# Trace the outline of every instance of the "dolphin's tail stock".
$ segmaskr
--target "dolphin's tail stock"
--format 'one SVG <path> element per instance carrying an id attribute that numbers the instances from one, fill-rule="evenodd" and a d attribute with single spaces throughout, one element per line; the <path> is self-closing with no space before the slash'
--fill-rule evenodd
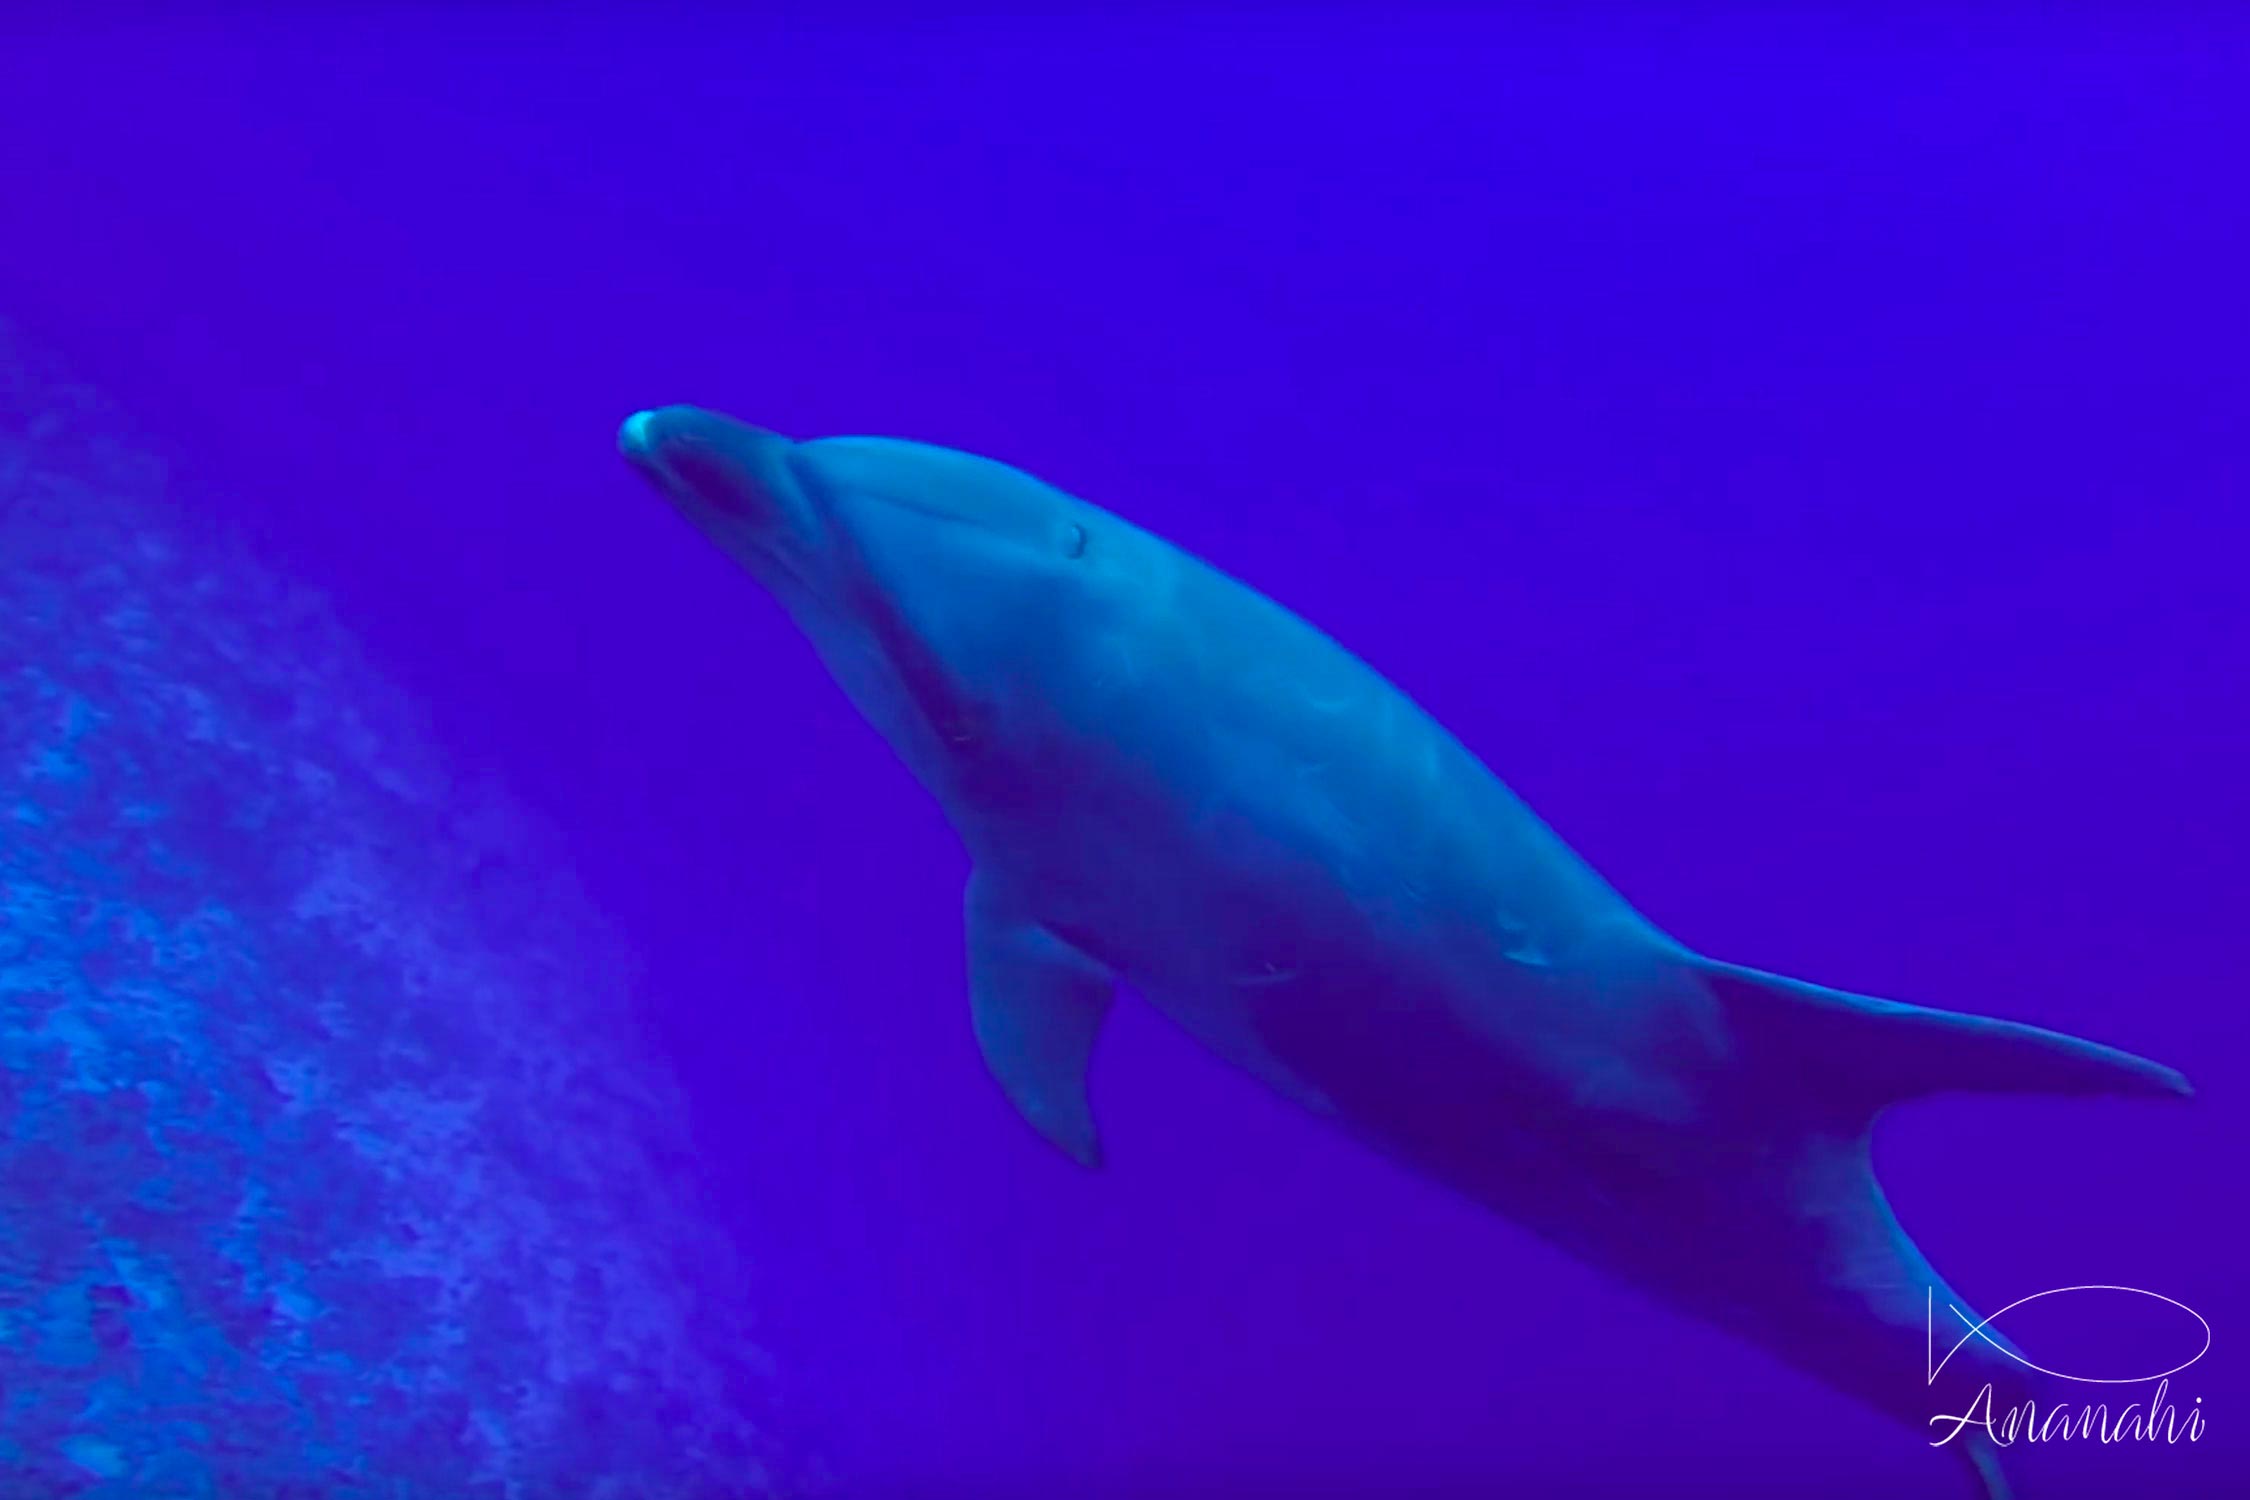
<path id="1" fill-rule="evenodd" d="M 2027 1400 L 2049 1409 L 2053 1385 L 1946 1283 L 1898 1222 L 1874 1174 L 1868 1128 L 1836 1132 L 1782 1127 L 1722 1170 L 1697 1176 L 1691 1192 L 1665 1206 L 1676 1232 L 1660 1246 L 1635 1245 L 1633 1267 L 1672 1302 L 1699 1312 L 1830 1387 L 1896 1420 L 1972 1472 L 1984 1500 L 2005 1500 L 2011 1493 L 1988 1422 L 2002 1429 Z M 1679 1247 L 1708 1242 L 1734 1247 L 1725 1255 L 1683 1259 Z M 1854 1498 L 1864 1492 L 1839 1484 L 1824 1492 Z"/>
<path id="2" fill-rule="evenodd" d="M 1873 1119 L 1892 1103 L 1942 1092 L 2023 1092 L 2161 1098 L 2187 1098 L 2193 1091 L 2180 1072 L 2129 1053 L 2034 1026 L 1852 995 L 1746 968 L 1697 959 L 1699 971 L 1757 1084 L 1753 1091 L 1780 1174 L 1789 1227 L 1819 1272 L 1802 1298 L 1753 1294 L 1765 1307 L 1761 1340 L 1940 1442 L 1967 1463 L 1988 1500 L 2010 1496 L 1998 1449 L 1982 1425 L 1946 1419 L 1986 1412 L 1996 1422 L 2027 1400 L 2045 1410 L 2064 1393 L 1945 1283 L 1897 1222 L 1874 1176 L 1870 1147 Z"/>
<path id="3" fill-rule="evenodd" d="M 1972 1470 L 1986 1500 L 2003 1500 L 2010 1492 L 1984 1418 L 2001 1423 L 2026 1400 L 2046 1396 L 2043 1378 L 1945 1282 L 1900 1225 L 1874 1175 L 1868 1131 L 1785 1130 L 1725 1170 L 1699 1178 L 1691 1194 L 1673 1203 L 1667 1216 L 1679 1230 L 1662 1249 L 1644 1248 L 1637 1265 L 1670 1301 L 1693 1309 L 1823 1383 L 1894 1419 Z M 1734 1246 L 1727 1255 L 1682 1260 L 1677 1247 L 1709 1241 Z M 1841 1497 L 1862 1494 L 1845 1484 L 1826 1491 Z"/>

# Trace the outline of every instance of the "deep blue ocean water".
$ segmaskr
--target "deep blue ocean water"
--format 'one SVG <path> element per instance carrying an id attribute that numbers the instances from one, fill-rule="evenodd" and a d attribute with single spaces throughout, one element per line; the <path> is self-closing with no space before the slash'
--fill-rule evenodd
<path id="1" fill-rule="evenodd" d="M 1904 1222 L 1953 1282 L 1986 1307 L 2079 1282 L 2161 1291 L 2209 1321 L 2212 1347 L 2171 1389 L 2207 1414 L 2200 1443 L 2038 1451 L 2018 1460 L 2024 1495 L 2239 1494 L 2250 1481 L 2244 1190 L 2250 1095 L 2250 689 L 2249 30 L 2215 8 L 1810 18 L 1638 8 L 1567 23 L 1400 11 L 1160 8 L 1141 20 L 732 18 L 690 8 L 346 5 L 287 18 L 9 22 L 0 52 L 0 317 L 117 405 L 181 476 L 182 506 L 319 596 L 461 775 L 504 785 L 638 969 L 619 1001 L 687 1102 L 677 1188 L 750 1269 L 678 1295 L 747 1318 L 788 1404 L 748 1416 L 854 1494 L 1954 1494 L 1961 1476 L 1905 1433 L 1717 1332 L 1677 1319 L 1267 1098 L 1136 1005 L 1115 1017 L 1093 1077 L 1111 1162 L 1081 1174 L 1016 1121 L 978 1064 L 960 982 L 960 849 L 773 606 L 616 460 L 616 422 L 639 406 L 693 400 L 796 434 L 887 432 L 1020 463 L 1201 553 L 1326 627 L 1430 708 L 1651 917 L 1704 951 L 1851 989 L 2042 1023 L 2179 1065 L 2201 1091 L 2189 1106 L 1986 1098 L 1927 1101 L 1885 1120 L 1877 1161 Z M 2087 1361 L 2139 1359 L 2176 1324 L 2049 1327 Z"/>

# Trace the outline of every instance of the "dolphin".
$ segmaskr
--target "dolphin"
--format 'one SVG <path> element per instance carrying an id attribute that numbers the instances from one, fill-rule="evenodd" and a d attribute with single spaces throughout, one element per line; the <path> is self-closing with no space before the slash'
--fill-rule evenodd
<path id="1" fill-rule="evenodd" d="M 964 907 L 972 1030 L 1002 1093 L 1043 1138 L 1089 1167 L 1102 1156 L 1085 1077 L 1115 991 L 1128 986 L 1230 1063 L 1381 1151 L 1671 1306 L 1714 1323 L 1919 1431 L 1933 1425 L 1932 1336 L 1950 1377 L 2004 1396 L 2027 1389 L 2028 1360 L 1973 1315 L 1900 1228 L 1872 1172 L 1870 1130 L 1888 1105 L 1948 1090 L 2179 1097 L 2191 1091 L 2178 1071 L 2109 1047 L 2031 1026 L 1841 992 L 1697 954 L 1637 912 L 1456 738 L 1371 667 L 1283 606 L 1141 528 L 998 461 L 912 441 L 864 436 L 799 441 L 690 405 L 637 412 L 619 431 L 620 451 L 690 521 L 777 597 L 848 695 L 940 803 L 973 859 Z M 1991 1497 L 2008 1492 L 1994 1443 L 1959 1425 L 1950 1445 Z"/>

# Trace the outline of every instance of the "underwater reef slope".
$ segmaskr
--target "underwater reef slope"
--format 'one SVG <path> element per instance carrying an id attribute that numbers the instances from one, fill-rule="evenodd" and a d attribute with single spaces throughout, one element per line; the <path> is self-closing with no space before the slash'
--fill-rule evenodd
<path id="1" fill-rule="evenodd" d="M 170 512 L 162 466 L 138 453 L 97 399 L 46 377 L 0 325 L 0 1495 L 200 1497 L 692 1498 L 782 1493 L 807 1472 L 762 1428 L 770 1386 L 745 1306 L 751 1283 L 681 1188 L 682 1107 L 630 1037 L 630 969 L 537 831 L 498 794 L 458 782 L 318 602 Z"/>

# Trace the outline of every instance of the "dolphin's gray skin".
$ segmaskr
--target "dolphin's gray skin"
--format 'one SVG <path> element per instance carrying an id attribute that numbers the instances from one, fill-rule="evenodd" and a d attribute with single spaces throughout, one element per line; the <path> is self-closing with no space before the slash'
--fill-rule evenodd
<path id="1" fill-rule="evenodd" d="M 1279 605 L 1127 522 L 998 462 L 900 440 L 843 437 L 799 443 L 691 406 L 638 413 L 621 430 L 620 449 L 682 512 L 780 599 L 854 701 L 941 802 L 975 861 L 965 906 L 973 1030 L 1002 1089 L 1040 1134 L 1086 1165 L 1100 1155 L 1084 1078 L 1115 985 L 1128 984 L 1226 1059 L 1394 1156 L 1586 1259 L 1924 1431 L 1943 1404 L 1924 1378 L 1931 1303 L 1941 1354 L 1963 1331 L 1946 1309 L 1965 1308 L 1898 1227 L 1871 1172 L 1870 1125 L 1888 1104 L 1948 1089 L 2179 1096 L 2190 1091 L 2177 1072 L 2112 1049 L 2028 1026 L 1859 997 L 1700 957 L 1643 919 L 1459 742 L 1372 669 Z M 2025 1369 L 1996 1337 L 1968 1339 L 1947 1368 L 2010 1399 Z M 1967 1432 L 1954 1442 L 1992 1494 L 2005 1493 L 1994 1451 Z"/>

